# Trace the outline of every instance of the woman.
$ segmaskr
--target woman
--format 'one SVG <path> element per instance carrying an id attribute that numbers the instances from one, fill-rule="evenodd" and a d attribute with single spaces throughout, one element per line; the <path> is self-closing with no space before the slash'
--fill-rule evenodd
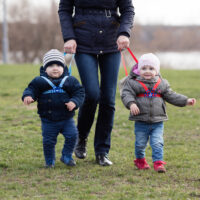
<path id="1" fill-rule="evenodd" d="M 119 50 L 129 47 L 129 40 L 134 14 L 134 8 L 132 4 L 132 0 L 60 0 L 59 9 L 59 16 L 64 42 L 64 52 L 72 54 L 76 53 L 75 58 L 82 83 L 85 88 L 86 96 L 83 106 L 79 109 L 78 122 L 79 137 L 75 152 L 76 157 L 83 159 L 86 157 L 87 153 L 86 146 L 89 133 L 94 120 L 97 104 L 99 104 L 99 108 L 96 125 L 94 143 L 96 162 L 102 166 L 108 166 L 113 164 L 108 157 L 111 140 L 111 133 L 113 125 L 115 108 L 115 97 L 117 84 L 117 80 L 120 63 L 120 54 Z M 98 75 L 98 67 L 100 72 L 100 82 Z M 120 15 L 117 13 L 119 9 Z"/>

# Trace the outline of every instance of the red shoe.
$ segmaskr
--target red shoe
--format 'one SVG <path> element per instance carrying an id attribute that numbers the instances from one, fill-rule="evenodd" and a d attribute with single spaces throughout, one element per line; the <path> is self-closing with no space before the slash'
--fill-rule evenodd
<path id="1" fill-rule="evenodd" d="M 137 168 L 141 170 L 150 169 L 150 167 L 146 161 L 145 158 L 136 158 L 138 159 L 134 160 L 134 163 Z"/>
<path id="2" fill-rule="evenodd" d="M 161 173 L 165 173 L 166 171 L 165 167 L 163 166 L 167 163 L 163 161 L 155 161 L 154 164 L 154 170 Z"/>

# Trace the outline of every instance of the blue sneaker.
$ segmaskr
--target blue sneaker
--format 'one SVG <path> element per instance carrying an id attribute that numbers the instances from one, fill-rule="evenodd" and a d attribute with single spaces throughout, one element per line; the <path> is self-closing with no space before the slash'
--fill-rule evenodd
<path id="1" fill-rule="evenodd" d="M 55 164 L 55 160 L 51 161 L 53 162 L 46 163 L 45 168 L 54 168 Z"/>
<path id="2" fill-rule="evenodd" d="M 47 169 L 54 168 L 54 165 L 45 165 L 46 170 Z"/>
<path id="3" fill-rule="evenodd" d="M 60 158 L 61 159 L 59 160 L 68 166 L 75 166 L 76 164 L 76 162 L 74 161 L 72 157 L 63 156 Z"/>

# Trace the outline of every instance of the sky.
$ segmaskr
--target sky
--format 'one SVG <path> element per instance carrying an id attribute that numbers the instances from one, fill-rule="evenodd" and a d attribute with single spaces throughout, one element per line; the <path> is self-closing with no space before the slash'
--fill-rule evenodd
<path id="1" fill-rule="evenodd" d="M 152 23 L 168 25 L 200 25 L 200 11 L 199 13 L 200 5 L 200 0 L 148 0 L 133 0 L 133 3 L 135 7 L 136 19 L 137 22 L 143 24 L 152 24 Z"/>
<path id="2" fill-rule="evenodd" d="M 139 23 L 146 24 L 150 24 L 155 23 L 169 25 L 200 25 L 200 11 L 199 13 L 200 5 L 200 1 L 198 0 L 145 0 L 133 0 L 133 4 L 135 5 L 136 19 Z"/>
<path id="3" fill-rule="evenodd" d="M 133 4 L 135 8 L 135 22 L 142 24 L 148 25 L 149 24 L 172 25 L 200 25 L 200 11 L 199 13 L 200 5 L 200 0 L 145 0 L 133 0 Z M 35 9 L 39 6 L 46 6 L 51 1 L 49 0 L 28 0 L 26 1 L 30 1 L 35 4 Z M 7 0 L 7 6 L 13 2 L 13 0 Z M 59 3 L 59 0 L 54 0 L 58 3 Z M 4 0 L 0 0 L 1 3 Z"/>

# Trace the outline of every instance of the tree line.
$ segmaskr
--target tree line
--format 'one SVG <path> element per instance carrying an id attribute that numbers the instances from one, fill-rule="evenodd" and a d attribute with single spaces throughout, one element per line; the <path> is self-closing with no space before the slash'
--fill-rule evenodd
<path id="1" fill-rule="evenodd" d="M 10 58 L 13 62 L 23 63 L 26 62 L 33 62 L 37 60 L 41 63 L 43 54 L 48 50 L 52 48 L 63 49 L 63 41 L 57 11 L 58 7 L 54 1 L 49 1 L 50 5 L 48 8 L 43 8 L 34 10 L 26 0 L 22 0 L 21 3 L 18 2 L 10 7 L 8 14 L 9 16 L 8 31 Z M 134 50 L 135 53 L 143 52 L 172 51 L 200 51 L 200 26 L 142 26 L 136 23 L 135 22 L 132 32 L 130 48 Z M 0 38 L 2 38 L 2 24 L 0 27 Z M 2 39 L 0 45 L 0 49 L 2 52 Z"/>

